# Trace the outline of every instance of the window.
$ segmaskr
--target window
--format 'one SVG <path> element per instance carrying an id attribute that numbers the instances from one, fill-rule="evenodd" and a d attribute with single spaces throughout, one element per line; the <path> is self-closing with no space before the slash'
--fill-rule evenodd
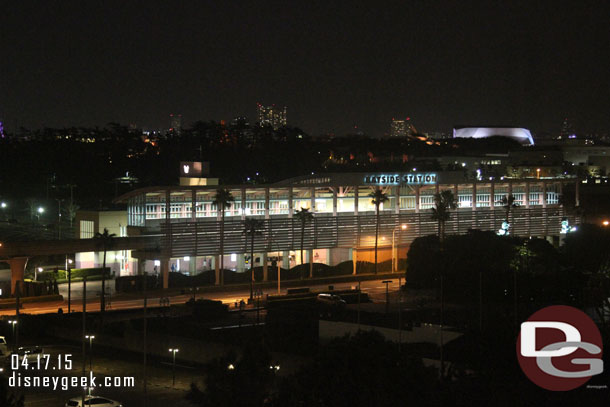
<path id="1" fill-rule="evenodd" d="M 83 239 L 93 238 L 94 236 L 94 222 L 92 221 L 81 220 L 80 223 L 80 238 Z"/>
<path id="2" fill-rule="evenodd" d="M 434 196 L 420 196 L 420 210 L 433 208 L 435 204 L 434 201 Z"/>

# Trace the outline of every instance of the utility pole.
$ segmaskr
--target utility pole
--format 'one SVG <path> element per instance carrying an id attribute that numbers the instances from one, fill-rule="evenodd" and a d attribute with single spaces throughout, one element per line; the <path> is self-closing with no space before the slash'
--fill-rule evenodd
<path id="1" fill-rule="evenodd" d="M 15 284 L 16 304 L 16 325 L 17 325 L 14 337 L 14 341 L 15 351 L 18 349 L 19 339 L 19 327 L 20 305 L 20 299 L 21 281 L 17 280 Z"/>
<path id="2" fill-rule="evenodd" d="M 144 315 L 143 326 L 144 330 L 143 341 L 143 385 L 144 403 L 144 407 L 148 406 L 147 405 L 147 275 L 146 271 L 143 271 L 143 290 L 144 298 L 143 309 Z"/>
<path id="3" fill-rule="evenodd" d="M 85 342 L 86 338 L 85 339 L 86 333 L 86 283 L 87 277 L 85 274 L 83 277 L 83 295 L 82 300 L 83 298 L 82 313 L 82 377 L 85 377 L 86 367 L 86 346 Z M 85 406 L 85 393 L 86 389 L 83 387 L 82 396 L 82 405 Z"/>

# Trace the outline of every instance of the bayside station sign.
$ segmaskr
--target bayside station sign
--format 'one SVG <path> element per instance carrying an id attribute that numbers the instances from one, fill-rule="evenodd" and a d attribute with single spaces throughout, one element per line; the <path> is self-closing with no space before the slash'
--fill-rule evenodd
<path id="1" fill-rule="evenodd" d="M 366 175 L 364 178 L 364 185 L 394 185 L 407 184 L 418 185 L 437 184 L 437 173 L 409 173 L 407 174 L 384 174 Z"/>

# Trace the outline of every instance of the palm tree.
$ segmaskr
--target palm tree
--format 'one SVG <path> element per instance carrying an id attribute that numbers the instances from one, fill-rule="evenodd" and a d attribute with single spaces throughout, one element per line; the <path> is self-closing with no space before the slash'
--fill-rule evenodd
<path id="1" fill-rule="evenodd" d="M 295 212 L 294 217 L 300 222 L 301 230 L 300 253 L 301 251 L 301 265 L 304 261 L 304 244 L 305 228 L 307 223 L 313 220 L 313 214 L 306 208 L 301 207 L 301 209 Z M 301 274 L 301 278 L 303 278 L 303 271 Z"/>
<path id="2" fill-rule="evenodd" d="M 438 221 L 438 233 L 439 241 L 442 245 L 445 235 L 445 222 L 450 219 L 450 214 L 449 210 L 457 209 L 457 201 L 452 191 L 450 190 L 445 190 L 434 195 L 435 207 L 431 209 L 432 211 L 431 219 Z"/>
<path id="3" fill-rule="evenodd" d="M 378 186 L 374 191 L 369 194 L 369 197 L 372 198 L 371 203 L 375 205 L 376 215 L 376 221 L 375 244 L 375 256 L 374 273 L 377 274 L 378 252 L 378 241 L 380 221 L 380 205 L 389 200 L 387 194 L 382 191 Z"/>
<path id="4" fill-rule="evenodd" d="M 254 274 L 253 270 L 254 266 L 254 240 L 255 236 L 262 234 L 261 230 L 263 229 L 264 225 L 263 221 L 258 219 L 252 218 L 247 218 L 244 222 L 244 228 L 243 233 L 246 237 L 250 236 L 251 249 L 250 254 L 250 272 L 251 276 L 250 281 L 250 299 L 254 298 L 253 297 L 253 290 Z"/>
<path id="5" fill-rule="evenodd" d="M 507 225 L 510 225 L 509 218 L 511 210 L 519 206 L 519 204 L 515 202 L 515 198 L 512 194 L 508 194 L 503 196 L 500 201 L 496 202 L 501 205 L 502 205 L 505 211 L 505 221 Z M 507 235 L 508 233 L 508 228 L 507 231 Z"/>
<path id="6" fill-rule="evenodd" d="M 236 200 L 228 189 L 218 188 L 214 197 L 212 204 L 217 206 L 218 212 L 219 210 L 221 214 L 220 237 L 220 272 L 218 278 L 219 284 L 223 284 L 224 256 L 224 230 L 225 214 L 225 210 L 230 208 L 232 203 Z"/>
<path id="7" fill-rule="evenodd" d="M 106 260 L 107 251 L 113 247 L 115 242 L 114 239 L 117 235 L 113 233 L 109 233 L 108 229 L 104 228 L 103 233 L 96 232 L 94 238 L 97 242 L 97 246 L 103 248 L 103 256 L 102 279 L 102 289 L 100 309 L 103 314 L 105 311 L 105 282 Z"/>
<path id="8" fill-rule="evenodd" d="M 445 222 L 450 219 L 450 214 L 449 210 L 453 209 L 457 209 L 457 201 L 452 191 L 450 190 L 445 190 L 434 195 L 435 207 L 431 209 L 432 211 L 432 220 L 436 220 L 438 223 L 439 249 L 440 249 L 441 267 L 439 267 L 440 295 L 440 327 L 439 331 L 440 335 L 440 364 L 441 368 L 439 372 L 441 380 L 443 380 L 444 374 L 444 352 L 443 335 L 444 313 L 444 270 L 446 266 L 445 263 L 443 249 L 443 245 L 445 234 Z"/>

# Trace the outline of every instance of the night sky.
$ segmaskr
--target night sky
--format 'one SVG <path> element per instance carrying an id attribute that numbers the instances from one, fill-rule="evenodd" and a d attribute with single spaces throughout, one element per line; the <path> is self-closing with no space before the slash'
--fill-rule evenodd
<path id="1" fill-rule="evenodd" d="M 10 131 L 23 127 L 104 126 L 107 122 L 134 123 L 143 128 L 168 128 L 170 113 L 182 113 L 186 127 L 196 120 L 227 120 L 242 114 L 256 121 L 256 103 L 288 105 L 288 121 L 313 135 L 330 132 L 340 135 L 351 132 L 354 125 L 371 136 L 388 132 L 391 118 L 410 116 L 419 131 L 450 131 L 454 124 L 500 124 L 524 126 L 536 131 L 558 132 L 564 116 L 574 118 L 578 131 L 608 130 L 610 120 L 610 19 L 603 2 L 490 1 L 478 3 L 463 1 L 398 1 L 394 2 L 232 1 L 2 1 L 0 24 L 0 116 Z"/>

